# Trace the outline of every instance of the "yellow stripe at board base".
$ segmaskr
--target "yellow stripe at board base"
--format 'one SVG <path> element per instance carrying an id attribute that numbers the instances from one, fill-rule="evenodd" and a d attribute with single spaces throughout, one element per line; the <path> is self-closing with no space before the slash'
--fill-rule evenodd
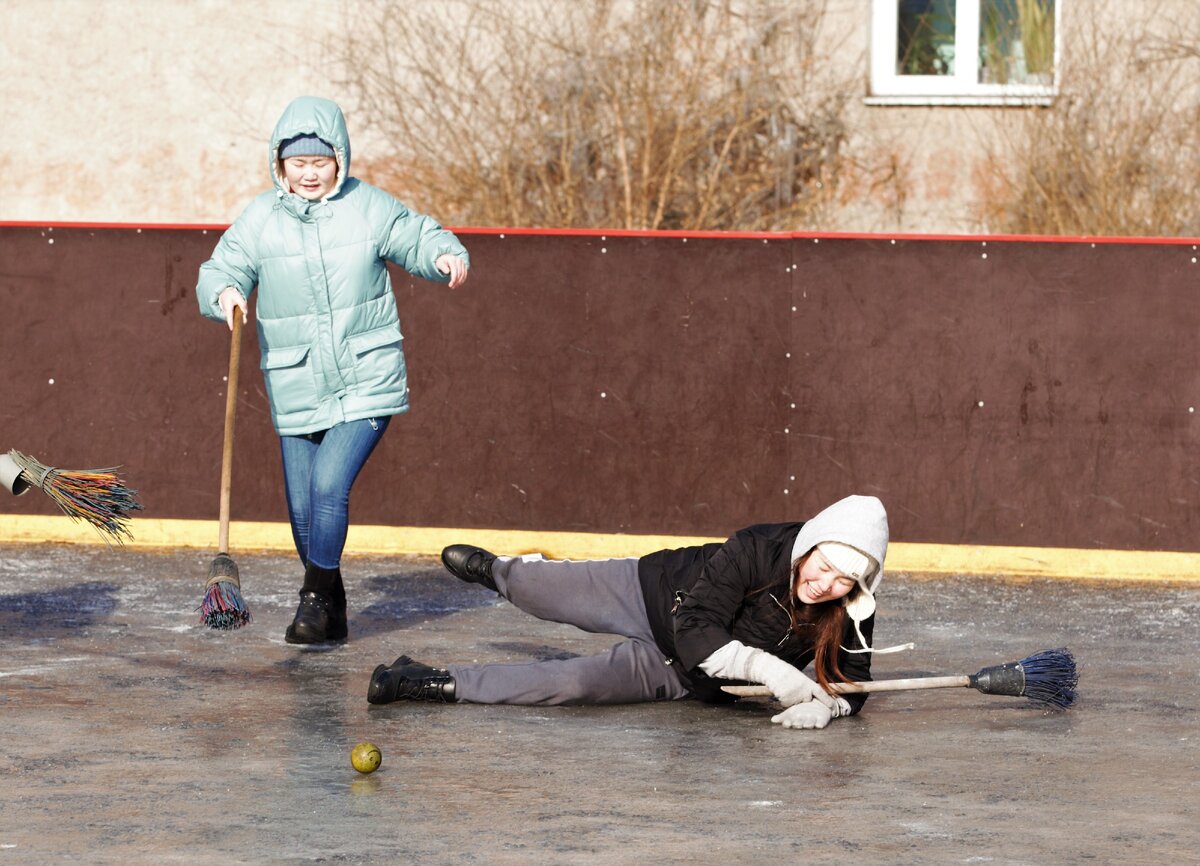
<path id="1" fill-rule="evenodd" d="M 1153 551 L 962 545 L 896 542 L 889 544 L 886 571 L 916 575 L 961 575 L 1087 579 L 1122 581 L 1200 583 L 1200 553 Z M 636 557 L 655 550 L 723 541 L 716 537 L 583 533 L 549 531 L 372 526 L 351 525 L 346 546 L 347 556 L 436 556 L 448 544 L 469 543 L 503 554 L 541 553 L 550 558 L 581 559 Z M 104 538 L 91 527 L 60 516 L 26 516 L 0 515 L 0 544 L 77 544 L 105 547 Z M 218 534 L 217 521 L 140 518 L 129 523 L 134 538 L 122 546 L 130 550 L 193 548 L 214 551 Z M 295 552 L 290 530 L 287 523 L 232 521 L 230 525 L 231 552 Z"/>

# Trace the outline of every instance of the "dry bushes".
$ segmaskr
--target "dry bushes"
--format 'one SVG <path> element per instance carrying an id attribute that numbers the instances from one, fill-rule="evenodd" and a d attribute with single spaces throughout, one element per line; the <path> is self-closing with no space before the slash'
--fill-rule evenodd
<path id="1" fill-rule="evenodd" d="M 989 144 L 977 215 L 985 232 L 1081 236 L 1200 236 L 1200 53 L 1196 52 L 1199 29 L 1167 39 L 1154 34 L 1153 26 L 1178 28 L 1181 23 L 1146 6 L 1135 15 L 1112 15 L 1123 7 L 1094 8 L 1064 42 L 1061 94 L 1052 107 L 1005 113 L 999 118 L 997 135 Z"/>
<path id="2" fill-rule="evenodd" d="M 844 109 L 857 83 L 829 80 L 817 55 L 825 0 L 642 0 L 571 2 L 556 0 L 444 0 L 433 11 L 429 3 L 352 3 L 334 51 L 349 77 L 344 83 L 356 98 L 357 122 L 371 124 L 372 138 L 389 142 L 396 152 L 368 163 L 363 175 L 459 225 L 765 230 L 819 227 L 837 181 L 845 135 Z"/>

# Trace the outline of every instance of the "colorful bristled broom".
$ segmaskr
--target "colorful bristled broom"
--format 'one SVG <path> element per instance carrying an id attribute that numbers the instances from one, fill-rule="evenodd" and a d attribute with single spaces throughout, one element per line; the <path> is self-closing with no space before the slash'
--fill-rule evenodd
<path id="1" fill-rule="evenodd" d="M 6 455 L 7 475 L 13 476 L 5 483 L 15 493 L 19 494 L 28 486 L 38 487 L 51 498 L 63 513 L 75 521 L 85 522 L 93 526 L 107 543 L 114 541 L 122 545 L 125 539 L 133 540 L 128 526 L 130 512 L 143 509 L 137 498 L 137 491 L 129 488 L 114 468 L 90 470 L 67 470 L 44 465 L 34 458 L 12 449 Z"/>
<path id="2" fill-rule="evenodd" d="M 202 622 L 211 628 L 221 630 L 234 630 L 250 622 L 251 615 L 241 594 L 239 571 L 228 550 L 234 421 L 236 412 L 238 371 L 240 363 L 240 338 L 242 325 L 241 316 L 234 311 L 225 415 L 220 496 L 218 553 L 211 564 L 200 609 Z"/>
<path id="3" fill-rule="evenodd" d="M 1065 647 L 1037 652 L 1019 661 L 985 668 L 972 675 L 930 677 L 831 684 L 831 690 L 841 694 L 958 687 L 971 687 L 985 694 L 1024 697 L 1034 704 L 1054 709 L 1066 709 L 1074 703 L 1078 678 L 1075 658 Z M 771 696 L 770 690 L 763 686 L 724 686 L 723 691 L 742 697 Z"/>

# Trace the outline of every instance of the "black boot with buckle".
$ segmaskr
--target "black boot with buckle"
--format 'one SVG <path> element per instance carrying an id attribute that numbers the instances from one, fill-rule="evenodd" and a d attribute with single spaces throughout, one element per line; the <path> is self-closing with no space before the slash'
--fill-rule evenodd
<path id="1" fill-rule="evenodd" d="M 285 630 L 285 641 L 294 644 L 313 644 L 344 641 L 347 635 L 345 596 L 339 569 L 325 569 L 310 563 L 306 568 L 304 583 L 300 591 L 300 602 L 292 623 Z"/>
<path id="2" fill-rule="evenodd" d="M 441 556 L 444 566 L 451 574 L 464 581 L 482 585 L 494 591 L 499 591 L 491 571 L 497 556 L 481 548 L 465 544 L 456 544 L 444 548 Z"/>
<path id="3" fill-rule="evenodd" d="M 403 654 L 390 666 L 380 665 L 375 668 L 370 681 L 367 699 L 370 704 L 383 704 L 403 700 L 446 702 L 455 702 L 455 685 L 453 677 L 446 672 L 415 661 Z"/>

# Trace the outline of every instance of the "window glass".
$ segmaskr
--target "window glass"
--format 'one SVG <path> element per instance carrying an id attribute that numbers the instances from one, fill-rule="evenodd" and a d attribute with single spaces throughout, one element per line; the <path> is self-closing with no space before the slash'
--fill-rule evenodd
<path id="1" fill-rule="evenodd" d="M 954 75 L 955 47 L 955 14 L 956 0 L 897 0 L 897 53 L 896 74 L 901 75 Z"/>
<path id="2" fill-rule="evenodd" d="M 1067 0 L 871 0 L 870 94 L 865 102 L 875 105 L 1048 105 L 1057 96 L 1057 24 Z"/>
<path id="3" fill-rule="evenodd" d="M 979 69 L 979 82 L 985 84 L 1052 84 L 1053 78 L 1055 0 L 980 0 Z"/>

